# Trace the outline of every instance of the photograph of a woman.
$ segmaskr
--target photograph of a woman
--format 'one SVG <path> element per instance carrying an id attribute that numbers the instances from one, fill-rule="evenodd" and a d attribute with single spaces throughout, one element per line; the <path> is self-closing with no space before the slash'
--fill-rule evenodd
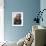
<path id="1" fill-rule="evenodd" d="M 14 19 L 14 24 L 18 24 L 16 25 L 21 24 L 21 14 L 16 14 L 16 17 Z"/>
<path id="2" fill-rule="evenodd" d="M 12 25 L 15 26 L 23 26 L 23 12 L 12 12 Z"/>

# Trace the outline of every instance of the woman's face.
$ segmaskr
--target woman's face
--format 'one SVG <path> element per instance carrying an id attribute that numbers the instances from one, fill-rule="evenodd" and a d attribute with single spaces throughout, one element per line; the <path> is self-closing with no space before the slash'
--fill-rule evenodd
<path id="1" fill-rule="evenodd" d="M 17 21 L 18 20 L 22 18 L 18 15 L 20 14 L 17 14 L 16 17 Z"/>

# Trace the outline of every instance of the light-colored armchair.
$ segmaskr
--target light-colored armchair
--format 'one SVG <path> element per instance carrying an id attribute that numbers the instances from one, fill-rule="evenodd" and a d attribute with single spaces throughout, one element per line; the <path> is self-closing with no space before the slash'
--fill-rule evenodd
<path id="1" fill-rule="evenodd" d="M 25 37 L 21 39 L 17 42 L 17 46 L 31 46 L 32 43 L 34 39 L 33 40 L 33 36 L 30 31 Z"/>

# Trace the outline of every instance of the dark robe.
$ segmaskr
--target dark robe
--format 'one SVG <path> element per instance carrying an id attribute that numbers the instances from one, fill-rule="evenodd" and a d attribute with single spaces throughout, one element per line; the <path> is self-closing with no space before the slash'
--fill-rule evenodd
<path id="1" fill-rule="evenodd" d="M 14 22 L 15 25 L 20 25 L 21 23 L 21 19 L 17 20 L 15 17 Z"/>

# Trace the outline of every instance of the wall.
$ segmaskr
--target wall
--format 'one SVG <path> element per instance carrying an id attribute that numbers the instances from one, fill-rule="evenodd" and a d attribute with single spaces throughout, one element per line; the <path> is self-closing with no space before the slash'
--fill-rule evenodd
<path id="1" fill-rule="evenodd" d="M 4 2 L 3 1 L 5 0 L 0 0 L 0 42 L 3 42 L 4 40 Z M 1 46 L 1 45 L 0 44 L 0 46 Z"/>
<path id="2" fill-rule="evenodd" d="M 4 32 L 5 40 L 10 41 L 17 41 L 21 38 L 25 36 L 30 30 L 31 32 L 32 26 L 32 25 L 36 24 L 33 22 L 34 17 L 36 17 L 35 11 L 36 13 L 38 9 L 39 12 L 40 6 L 40 0 L 4 0 L 4 6 L 5 4 L 4 9 L 4 21 L 5 19 L 4 23 L 5 29 L 4 27 Z M 18 11 L 22 11 L 24 14 L 24 26 L 20 27 L 16 27 L 14 26 L 13 28 L 12 23 L 12 12 L 16 11 L 14 12 Z"/>
<path id="3" fill-rule="evenodd" d="M 44 9 L 46 9 L 46 0 L 41 0 L 40 3 L 40 7 L 41 11 Z M 43 23 L 41 20 L 40 25 L 42 25 L 46 27 L 46 19 L 45 21 L 46 17 L 46 11 L 44 11 L 43 14 L 42 18 L 43 16 Z"/>

